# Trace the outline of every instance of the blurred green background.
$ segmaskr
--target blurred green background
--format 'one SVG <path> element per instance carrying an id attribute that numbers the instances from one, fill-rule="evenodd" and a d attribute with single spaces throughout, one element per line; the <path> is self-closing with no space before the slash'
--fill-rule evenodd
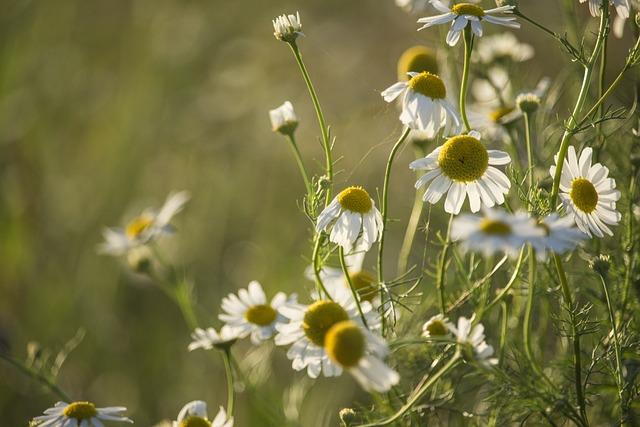
<path id="1" fill-rule="evenodd" d="M 11 355 L 24 359 L 29 341 L 57 350 L 82 327 L 87 336 L 62 369 L 59 383 L 73 398 L 94 400 L 100 405 L 125 405 L 137 425 L 146 426 L 174 417 L 186 401 L 206 399 L 213 414 L 226 399 L 222 363 L 213 363 L 206 352 L 188 353 L 189 332 L 178 310 L 150 282 L 130 274 L 119 260 L 96 254 L 103 226 L 121 225 L 146 206 L 159 206 L 171 190 L 189 190 L 193 199 L 174 222 L 180 231 L 162 244 L 172 260 L 195 283 L 201 321 L 216 326 L 220 298 L 257 278 L 271 294 L 280 289 L 305 296 L 310 284 L 303 275 L 309 253 L 309 224 L 296 206 L 304 189 L 286 142 L 270 131 L 267 111 L 291 99 L 302 121 L 297 138 L 308 165 L 318 172 L 323 161 L 312 107 L 288 47 L 272 38 L 271 18 L 281 13 L 300 11 L 306 36 L 299 43 L 336 137 L 337 189 L 353 183 L 366 185 L 373 195 L 382 182 L 383 164 L 401 129 L 394 106 L 384 103 L 378 93 L 396 80 L 396 58 L 411 44 L 444 45 L 438 31 L 416 32 L 416 19 L 395 6 L 391 0 L 266 1 L 250 0 L 83 0 L 27 1 L 3 0 L 0 21 L 0 335 Z M 293 425 L 315 426 L 336 425 L 336 410 L 362 395 L 351 379 L 320 380 L 313 387 L 292 371 L 279 348 L 274 359 L 257 365 L 254 375 L 266 400 L 241 393 L 237 426 L 285 424 L 281 408 L 268 409 L 270 399 L 285 399 L 286 416 Z M 3 363 L 0 367 L 0 412 L 3 426 L 19 426 L 54 403 L 56 398 Z M 412 175 L 406 166 L 414 154 L 408 148 L 401 156 L 394 171 L 391 196 L 392 216 L 406 222 L 413 199 Z M 517 37 L 533 44 L 546 60 L 560 54 L 557 47 L 526 28 Z M 548 15 L 550 27 L 557 23 L 558 11 L 552 0 L 525 5 L 532 16 Z M 525 80 L 533 87 L 541 75 L 539 64 L 552 76 L 564 64 L 558 60 L 528 66 Z M 245 365 L 260 361 L 269 348 L 254 350 L 242 344 L 236 354 L 248 356 Z M 391 224 L 388 254 L 397 253 L 404 226 Z"/>

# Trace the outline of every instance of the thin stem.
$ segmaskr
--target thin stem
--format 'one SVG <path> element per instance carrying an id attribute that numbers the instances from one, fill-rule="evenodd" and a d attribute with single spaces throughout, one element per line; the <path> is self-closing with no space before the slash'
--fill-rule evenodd
<path id="1" fill-rule="evenodd" d="M 523 343 L 525 354 L 528 360 L 533 368 L 540 377 L 546 377 L 535 359 L 532 348 L 530 335 L 531 329 L 531 322 L 535 295 L 536 273 L 537 262 L 533 246 L 529 244 L 528 247 L 528 286 L 527 301 L 523 323 Z"/>
<path id="2" fill-rule="evenodd" d="M 502 366 L 504 361 L 504 352 L 506 344 L 508 328 L 508 324 L 509 306 L 507 301 L 501 301 L 501 332 L 500 336 L 498 357 L 499 359 L 499 365 Z"/>
<path id="3" fill-rule="evenodd" d="M 227 413 L 229 417 L 233 416 L 234 406 L 234 384 L 232 364 L 232 357 L 230 349 L 226 348 L 222 353 L 225 370 L 226 379 L 227 387 Z"/>
<path id="4" fill-rule="evenodd" d="M 344 250 L 341 245 L 338 247 L 341 267 L 353 296 L 355 302 L 362 321 L 366 328 L 369 329 L 365 316 L 360 303 L 360 298 L 357 291 L 354 286 L 352 282 L 351 276 L 349 272 L 345 261 Z"/>
<path id="5" fill-rule="evenodd" d="M 319 256 L 320 248 L 324 239 L 322 232 L 318 231 L 315 239 L 312 257 L 312 261 L 315 281 L 318 294 L 320 297 L 324 293 L 329 300 L 334 301 L 324 285 L 323 281 L 320 275 L 321 270 Z"/>
<path id="6" fill-rule="evenodd" d="M 295 42 L 288 43 L 289 44 L 299 67 L 308 90 L 316 113 L 322 136 L 322 143 L 325 155 L 325 167 L 327 177 L 331 184 L 333 183 L 333 165 L 329 133 L 317 94 L 307 70 L 302 58 L 300 50 Z M 325 201 L 325 205 L 328 205 L 332 195 L 332 186 L 330 185 L 327 190 Z"/>
<path id="7" fill-rule="evenodd" d="M 635 200 L 637 174 L 635 167 L 629 183 L 628 198 L 629 198 L 627 215 L 626 244 L 625 251 L 630 255 L 630 262 L 626 263 L 626 268 L 622 292 L 622 299 L 620 321 L 622 321 L 626 309 L 631 282 L 632 273 L 635 266 L 636 255 L 634 239 L 634 223 L 633 204 L 632 200 Z"/>
<path id="8" fill-rule="evenodd" d="M 446 306 L 444 290 L 445 280 L 446 275 L 445 268 L 449 248 L 450 244 L 450 237 L 452 222 L 455 215 L 451 214 L 449 220 L 445 240 L 440 256 L 436 274 L 436 287 L 438 291 L 439 295 L 440 308 L 443 315 L 446 313 Z"/>
<path id="9" fill-rule="evenodd" d="M 4 360 L 15 368 L 20 372 L 45 386 L 51 393 L 55 395 L 63 401 L 69 403 L 74 402 L 53 380 L 42 374 L 33 370 L 22 363 L 6 355 L 0 353 L 0 359 Z"/>
<path id="10" fill-rule="evenodd" d="M 535 162 L 532 145 L 531 130 L 531 116 L 529 112 L 524 112 L 525 134 L 525 139 L 527 151 L 528 159 L 528 181 L 530 194 L 533 189 L 535 184 L 534 164 Z M 534 205 L 530 204 L 529 208 L 530 212 Z"/>
<path id="11" fill-rule="evenodd" d="M 481 314 L 483 314 L 488 311 L 494 306 L 501 301 L 504 297 L 510 290 L 516 282 L 518 278 L 522 268 L 524 257 L 525 252 L 525 248 L 522 248 L 519 255 L 514 271 L 512 275 L 507 283 L 498 295 L 488 304 L 486 306 Z M 477 323 L 481 320 L 482 316 L 477 316 Z"/>
<path id="12" fill-rule="evenodd" d="M 464 31 L 464 57 L 463 72 L 460 92 L 459 105 L 460 111 L 465 127 L 466 132 L 471 132 L 471 127 L 467 118 L 466 105 L 466 98 L 467 94 L 470 69 L 470 62 L 473 45 L 473 35 L 468 24 Z"/>
<path id="13" fill-rule="evenodd" d="M 600 65 L 599 69 L 598 88 L 598 99 L 600 99 L 604 92 L 605 80 L 606 74 L 608 38 L 604 42 L 601 51 Z M 600 121 L 596 126 L 596 134 L 595 155 L 594 157 L 596 161 L 599 159 L 599 152 L 603 147 L 605 142 L 603 133 L 602 124 Z M 598 117 L 602 117 L 603 108 L 602 104 L 598 109 Z"/>
<path id="14" fill-rule="evenodd" d="M 310 196 L 312 195 L 312 189 L 310 181 L 299 150 L 293 133 L 286 135 L 292 149 L 294 156 L 299 168 L 302 177 L 304 182 L 307 194 Z"/>

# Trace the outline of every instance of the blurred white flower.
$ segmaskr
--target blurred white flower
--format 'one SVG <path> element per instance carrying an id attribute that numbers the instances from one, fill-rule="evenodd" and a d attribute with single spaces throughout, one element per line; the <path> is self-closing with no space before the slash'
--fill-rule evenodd
<path id="1" fill-rule="evenodd" d="M 379 240 L 383 227 L 382 217 L 368 193 L 361 187 L 353 186 L 341 191 L 320 214 L 317 219 L 316 230 L 330 233 L 329 240 L 339 245 L 349 252 L 353 249 L 357 251 L 368 251 L 374 243 Z"/>
<path id="2" fill-rule="evenodd" d="M 488 36 L 483 38 L 478 42 L 478 46 L 474 50 L 474 58 L 480 62 L 487 65 L 506 61 L 519 62 L 523 62 L 531 59 L 534 55 L 534 48 L 529 44 L 520 42 L 513 33 L 505 32 Z"/>
<path id="3" fill-rule="evenodd" d="M 498 363 L 497 359 L 491 357 L 494 353 L 493 347 L 485 342 L 484 327 L 482 324 L 473 325 L 473 316 L 470 320 L 465 317 L 460 317 L 457 323 L 457 327 L 453 327 L 452 331 L 456 337 L 458 343 L 465 347 L 469 346 L 472 350 L 474 359 L 484 365 L 494 365 Z"/>
<path id="4" fill-rule="evenodd" d="M 446 87 L 442 79 L 436 75 L 428 72 L 415 73 L 409 71 L 410 80 L 398 82 L 380 93 L 386 102 L 392 102 L 402 94 L 402 111 L 400 117 L 402 123 L 413 129 L 422 131 L 426 138 L 433 138 L 442 128 L 445 135 L 458 132 L 460 127 L 460 119 L 452 103 L 446 99 L 447 95 Z"/>
<path id="5" fill-rule="evenodd" d="M 458 241 L 463 251 L 476 251 L 488 256 L 498 252 L 503 252 L 513 258 L 518 256 L 521 248 L 532 239 L 542 237 L 544 232 L 529 215 L 523 212 L 514 214 L 509 214 L 501 210 L 483 209 L 483 215 L 462 215 L 453 219 L 451 234 L 454 241 Z"/>
<path id="6" fill-rule="evenodd" d="M 628 0 L 609 0 L 609 4 L 613 5 L 615 7 L 618 17 L 626 19 L 630 16 L 630 6 Z M 589 8 L 590 12 L 593 17 L 600 16 L 602 4 L 602 0 L 578 0 L 582 3 L 588 1 Z"/>
<path id="7" fill-rule="evenodd" d="M 105 241 L 99 247 L 99 252 L 110 255 L 123 255 L 133 248 L 148 244 L 152 242 L 157 238 L 163 235 L 173 234 L 174 228 L 170 223 L 171 219 L 182 210 L 184 206 L 190 197 L 188 191 L 177 192 L 169 195 L 161 209 L 157 212 L 151 209 L 147 209 L 140 215 L 129 222 L 125 228 L 108 228 L 104 230 L 103 235 Z"/>
<path id="8" fill-rule="evenodd" d="M 198 349 L 202 349 L 209 350 L 213 348 L 225 349 L 232 345 L 240 337 L 237 330 L 226 325 L 224 325 L 219 332 L 212 328 L 203 329 L 197 327 L 191 335 L 192 341 L 188 346 L 188 350 L 191 351 Z"/>
<path id="9" fill-rule="evenodd" d="M 372 274 L 363 269 L 363 264 L 365 252 L 356 252 L 345 256 L 345 262 L 352 283 L 360 299 L 372 303 L 375 308 L 379 305 L 379 293 L 376 284 L 377 280 Z M 336 268 L 324 266 L 319 273 L 325 288 L 333 299 L 338 298 L 338 295 L 345 293 L 351 293 L 348 282 L 341 268 Z M 312 265 L 307 270 L 305 274 L 311 281 L 315 279 Z"/>
<path id="10" fill-rule="evenodd" d="M 621 215 L 616 209 L 616 202 L 620 199 L 621 193 L 616 189 L 616 183 L 614 179 L 608 177 L 609 169 L 599 163 L 592 164 L 592 150 L 589 146 L 581 152 L 579 159 L 573 146 L 569 146 L 560 181 L 560 198 L 569 215 L 573 217 L 579 229 L 590 236 L 604 237 L 605 232 L 612 237 L 613 233 L 607 225 L 616 225 L 621 219 Z M 557 153 L 554 157 L 556 164 L 550 167 L 550 176 L 555 177 L 558 157 Z"/>
<path id="11" fill-rule="evenodd" d="M 429 4 L 429 0 L 395 0 L 396 5 L 402 8 L 406 11 L 412 13 L 418 13 L 423 12 L 427 10 Z"/>
<path id="12" fill-rule="evenodd" d="M 302 26 L 299 11 L 294 14 L 284 14 L 279 16 L 272 20 L 274 31 L 274 36 L 279 40 L 291 43 L 295 41 L 298 36 L 302 34 Z"/>
<path id="13" fill-rule="evenodd" d="M 207 405 L 206 402 L 197 400 L 188 403 L 182 408 L 178 415 L 177 420 L 173 422 L 173 427 L 233 427 L 233 417 L 228 417 L 224 408 L 220 407 L 216 416 L 212 421 L 208 419 Z"/>
<path id="14" fill-rule="evenodd" d="M 285 103 L 275 109 L 269 111 L 270 120 L 273 132 L 278 132 L 284 135 L 292 135 L 298 125 L 298 119 L 296 115 L 292 104 L 288 100 Z"/>
<path id="15" fill-rule="evenodd" d="M 462 33 L 466 26 L 471 24 L 471 29 L 476 36 L 481 37 L 483 34 L 482 21 L 511 28 L 520 28 L 520 24 L 516 20 L 515 16 L 511 16 L 513 10 L 516 6 L 506 6 L 498 7 L 486 10 L 479 6 L 471 3 L 457 3 L 450 8 L 440 0 L 430 0 L 432 6 L 444 14 L 419 19 L 418 23 L 424 24 L 419 30 L 425 29 L 435 25 L 452 23 L 446 39 L 448 45 L 455 46 L 459 40 Z"/>
<path id="16" fill-rule="evenodd" d="M 458 214 L 468 195 L 471 212 L 478 212 L 483 204 L 488 207 L 504 203 L 504 194 L 508 193 L 511 184 L 507 176 L 493 165 L 506 165 L 511 161 L 510 156 L 505 152 L 497 150 L 488 150 L 480 141 L 480 133 L 473 131 L 468 134 L 455 136 L 449 139 L 442 145 L 438 147 L 426 157 L 413 161 L 410 165 L 411 170 L 425 170 L 429 171 L 416 182 L 415 186 L 417 190 L 432 182 L 424 193 L 423 200 L 435 205 L 442 197 L 447 192 L 444 208 L 447 213 Z"/>
<path id="17" fill-rule="evenodd" d="M 442 338 L 447 336 L 455 329 L 449 319 L 441 314 L 433 316 L 423 325 L 422 330 L 422 336 L 426 338 Z"/>
<path id="18" fill-rule="evenodd" d="M 537 225 L 544 233 L 544 235 L 531 239 L 530 242 L 535 249 L 538 260 L 546 260 L 549 252 L 554 253 L 561 254 L 574 249 L 588 236 L 576 228 L 574 218 L 570 216 L 561 217 L 554 213 L 540 220 Z"/>
<path id="19" fill-rule="evenodd" d="M 288 298 L 284 292 L 278 292 L 269 303 L 259 282 L 253 281 L 248 285 L 248 289 L 240 289 L 238 295 L 230 294 L 222 300 L 222 310 L 225 312 L 218 317 L 241 338 L 251 335 L 252 344 L 256 345 L 272 337 L 276 330 L 276 326 L 280 323 L 286 322 L 286 318 L 278 311 L 285 303 L 295 303 L 296 299 L 295 295 Z"/>
<path id="20" fill-rule="evenodd" d="M 53 407 L 45 410 L 44 415 L 33 418 L 33 421 L 39 423 L 38 427 L 103 427 L 102 421 L 114 421 L 132 423 L 134 422 L 121 414 L 127 409 L 124 407 L 111 407 L 97 408 L 92 402 L 78 402 L 68 403 L 59 401 Z"/>

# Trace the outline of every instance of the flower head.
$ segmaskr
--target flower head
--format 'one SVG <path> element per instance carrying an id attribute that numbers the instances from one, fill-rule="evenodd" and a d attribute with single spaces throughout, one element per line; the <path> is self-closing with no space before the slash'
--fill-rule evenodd
<path id="1" fill-rule="evenodd" d="M 453 325 L 448 318 L 441 314 L 439 314 L 432 317 L 423 325 L 422 330 L 422 336 L 426 338 L 443 338 L 449 335 L 453 329 Z"/>
<path id="2" fill-rule="evenodd" d="M 621 215 L 616 209 L 616 203 L 620 196 L 620 192 L 616 189 L 616 183 L 614 179 L 608 177 L 609 169 L 599 163 L 592 164 L 592 149 L 588 147 L 582 150 L 578 159 L 574 146 L 569 146 L 560 181 L 560 198 L 569 215 L 573 217 L 579 229 L 590 236 L 604 237 L 605 234 L 614 235 L 608 225 L 616 225 L 621 219 Z M 550 176 L 555 177 L 558 157 L 556 153 L 555 160 L 556 164 L 550 167 Z"/>
<path id="3" fill-rule="evenodd" d="M 436 52 L 432 49 L 425 46 L 417 45 L 406 49 L 399 58 L 397 66 L 398 70 L 398 81 L 407 81 L 410 73 L 420 73 L 425 72 L 437 75 L 439 71 L 439 67 Z"/>
<path id="4" fill-rule="evenodd" d="M 51 408 L 45 410 L 44 415 L 33 418 L 33 422 L 39 422 L 38 426 L 55 427 L 103 427 L 103 420 L 133 423 L 133 421 L 121 414 L 127 409 L 124 407 L 111 407 L 97 408 L 92 402 L 83 401 L 70 403 L 62 402 L 58 402 Z"/>
<path id="5" fill-rule="evenodd" d="M 208 420 L 207 404 L 203 401 L 196 400 L 188 403 L 182 408 L 178 415 L 177 420 L 173 422 L 173 427 L 233 427 L 233 417 L 229 417 L 223 407 L 220 407 L 216 417 L 212 420 Z"/>
<path id="6" fill-rule="evenodd" d="M 480 141 L 480 134 L 473 130 L 470 134 L 454 136 L 427 156 L 410 163 L 411 170 L 424 170 L 429 171 L 416 182 L 415 187 L 419 189 L 431 182 L 424 194 L 423 200 L 432 204 L 436 203 L 447 193 L 444 206 L 446 212 L 455 214 L 459 213 L 468 195 L 471 211 L 478 212 L 482 204 L 488 207 L 504 203 L 504 194 L 508 193 L 511 184 L 507 176 L 493 166 L 506 165 L 511 161 L 510 156 L 505 152 L 497 150 L 488 150 Z"/>
<path id="7" fill-rule="evenodd" d="M 289 43 L 293 43 L 299 35 L 302 35 L 302 26 L 299 11 L 294 14 L 284 14 L 277 17 L 272 21 L 274 29 L 274 36 L 279 40 Z"/>
<path id="8" fill-rule="evenodd" d="M 198 349 L 202 349 L 209 350 L 213 348 L 226 349 L 232 346 L 239 337 L 238 331 L 230 326 L 226 325 L 221 328 L 219 332 L 212 328 L 203 329 L 197 327 L 191 335 L 192 341 L 187 348 L 191 351 Z"/>
<path id="9" fill-rule="evenodd" d="M 576 248 L 581 242 L 587 238 L 587 235 L 582 232 L 573 225 L 575 225 L 574 218 L 570 216 L 561 217 L 556 214 L 552 214 L 540 220 L 539 219 L 537 226 L 543 231 L 543 235 L 531 239 L 530 242 L 534 247 L 539 260 L 546 260 L 548 252 L 562 254 Z"/>
<path id="10" fill-rule="evenodd" d="M 494 352 L 493 347 L 485 342 L 484 327 L 482 324 L 473 325 L 473 317 L 469 319 L 465 317 L 460 317 L 457 323 L 457 327 L 452 327 L 452 331 L 456 337 L 457 342 L 462 348 L 463 353 L 467 358 L 471 358 L 476 361 L 486 366 L 497 364 L 497 359 L 491 357 Z"/>
<path id="11" fill-rule="evenodd" d="M 469 25 L 474 34 L 481 38 L 483 32 L 482 23 L 483 21 L 512 28 L 520 28 L 520 24 L 515 21 L 515 17 L 511 15 L 516 6 L 504 6 L 486 10 L 476 4 L 464 2 L 455 4 L 451 7 L 446 6 L 441 0 L 429 0 L 434 7 L 443 14 L 419 19 L 418 23 L 424 24 L 419 30 L 425 29 L 435 25 L 452 23 L 451 28 L 446 39 L 447 43 L 451 46 L 455 46 L 459 40 L 463 30 Z"/>
<path id="12" fill-rule="evenodd" d="M 460 119 L 452 103 L 447 100 L 447 89 L 442 79 L 438 76 L 429 72 L 424 71 L 420 73 L 408 72 L 410 80 L 398 82 L 391 86 L 381 93 L 385 101 L 392 102 L 402 94 L 402 111 L 400 117 L 401 122 L 413 129 L 423 131 L 426 138 L 433 138 L 442 128 L 445 135 L 458 131 L 460 127 Z"/>
<path id="13" fill-rule="evenodd" d="M 630 14 L 630 5 L 628 0 L 609 0 L 609 4 L 614 6 L 619 17 L 625 19 L 629 18 Z M 600 16 L 602 4 L 602 0 L 578 0 L 582 3 L 588 2 L 590 12 L 593 17 Z"/>
<path id="14" fill-rule="evenodd" d="M 496 63 L 513 62 L 523 62 L 531 59 L 534 55 L 534 48 L 529 44 L 520 42 L 512 32 L 505 32 L 484 37 L 478 44 L 474 57 L 480 63 L 488 65 Z"/>
<path id="15" fill-rule="evenodd" d="M 284 135 L 292 135 L 298 126 L 298 119 L 293 108 L 292 102 L 286 101 L 285 103 L 275 109 L 269 111 L 270 120 L 272 125 L 272 129 L 274 132 L 278 132 Z"/>
<path id="16" fill-rule="evenodd" d="M 375 206 L 374 202 L 363 187 L 351 186 L 339 193 L 333 200 L 320 214 L 317 219 L 316 230 L 330 233 L 330 241 L 339 245 L 349 252 L 353 249 L 357 251 L 368 251 L 374 242 L 378 241 L 383 228 L 382 216 Z"/>

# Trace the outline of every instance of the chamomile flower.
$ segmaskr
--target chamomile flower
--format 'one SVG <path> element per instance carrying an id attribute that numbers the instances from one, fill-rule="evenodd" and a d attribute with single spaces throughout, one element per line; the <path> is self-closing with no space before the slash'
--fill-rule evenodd
<path id="1" fill-rule="evenodd" d="M 629 18 L 630 12 L 630 6 L 628 0 L 609 0 L 609 4 L 614 6 L 619 17 L 625 19 Z M 582 3 L 588 2 L 590 12 L 593 17 L 600 16 L 602 4 L 602 0 L 578 0 Z"/>
<path id="2" fill-rule="evenodd" d="M 208 419 L 207 405 L 205 401 L 197 401 L 188 402 L 181 410 L 178 415 L 177 420 L 173 422 L 173 427 L 232 427 L 234 423 L 233 418 L 228 416 L 224 408 L 221 406 L 216 416 L 212 421 Z"/>
<path id="3" fill-rule="evenodd" d="M 497 364 L 497 359 L 491 357 L 494 353 L 493 347 L 485 342 L 484 327 L 482 324 L 473 325 L 473 317 L 469 319 L 465 317 L 460 317 L 457 322 L 457 326 L 451 329 L 454 334 L 459 345 L 463 346 L 463 352 L 472 357 L 478 362 L 484 365 L 493 365 Z"/>
<path id="4" fill-rule="evenodd" d="M 510 62 L 523 62 L 532 58 L 535 52 L 533 47 L 529 44 L 520 42 L 513 33 L 507 32 L 497 34 L 484 37 L 478 44 L 477 49 L 474 50 L 474 59 L 483 64 L 490 64 Z"/>
<path id="5" fill-rule="evenodd" d="M 417 13 L 424 12 L 427 8 L 429 4 L 429 0 L 395 0 L 396 5 L 401 8 L 410 13 Z"/>
<path id="6" fill-rule="evenodd" d="M 317 219 L 316 230 L 330 233 L 329 237 L 330 241 L 339 245 L 349 252 L 353 249 L 357 251 L 368 251 L 375 242 L 379 240 L 383 227 L 382 217 L 368 193 L 361 187 L 353 186 L 341 191 L 320 214 Z"/>
<path id="7" fill-rule="evenodd" d="M 583 150 L 578 158 L 574 146 L 569 146 L 560 181 L 560 198 L 568 214 L 573 217 L 579 229 L 590 236 L 604 237 L 605 233 L 612 237 L 613 233 L 607 225 L 616 225 L 621 219 L 621 215 L 616 209 L 616 203 L 620 196 L 620 192 L 616 189 L 616 183 L 614 179 L 608 177 L 609 169 L 599 163 L 592 164 L 592 150 L 589 146 Z M 556 164 L 550 167 L 550 173 L 553 178 L 556 172 L 558 154 L 554 157 Z"/>
<path id="8" fill-rule="evenodd" d="M 97 408 L 93 403 L 84 401 L 69 403 L 59 401 L 53 407 L 45 410 L 44 415 L 33 418 L 33 421 L 39 423 L 37 427 L 103 427 L 102 421 L 113 421 L 133 423 L 133 421 L 121 414 L 127 409 L 124 407 L 111 407 Z"/>
<path id="9" fill-rule="evenodd" d="M 447 90 L 443 81 L 439 76 L 426 72 L 409 72 L 410 80 L 397 82 L 385 90 L 381 94 L 385 102 L 392 102 L 402 94 L 402 110 L 400 117 L 401 122 L 412 129 L 422 131 L 426 138 L 433 138 L 442 128 L 445 135 L 457 132 L 460 127 L 460 118 L 452 103 L 446 99 L 447 95 Z"/>
<path id="10" fill-rule="evenodd" d="M 292 368 L 297 371 L 307 368 L 307 374 L 312 378 L 317 378 L 321 373 L 326 377 L 340 376 L 343 370 L 341 366 L 333 362 L 329 357 L 325 348 L 327 334 L 330 328 L 340 322 L 351 320 L 358 324 L 362 321 L 356 304 L 351 295 L 345 291 L 336 295 L 334 300 L 319 299 L 309 305 L 290 303 L 281 307 L 280 312 L 289 319 L 290 323 L 281 323 L 276 326 L 278 333 L 275 338 L 276 345 L 284 346 L 292 344 L 287 352 L 287 356 L 292 362 Z M 368 326 L 373 330 L 379 329 L 381 322 L 378 314 L 367 301 L 362 301 L 361 307 Z"/>
<path id="11" fill-rule="evenodd" d="M 274 31 L 274 36 L 279 40 L 289 43 L 293 43 L 299 35 L 302 35 L 302 26 L 299 11 L 294 14 L 284 14 L 279 16 L 272 20 Z"/>
<path id="12" fill-rule="evenodd" d="M 456 4 L 449 8 L 441 0 L 430 0 L 432 6 L 444 14 L 419 19 L 418 23 L 424 24 L 419 30 L 425 29 L 435 25 L 452 23 L 451 27 L 446 39 L 448 45 L 455 46 L 459 40 L 463 30 L 469 25 L 476 36 L 481 37 L 483 33 L 482 21 L 511 28 L 520 28 L 520 24 L 517 22 L 515 17 L 511 15 L 516 6 L 504 6 L 486 10 L 475 4 L 465 2 Z"/>
<path id="13" fill-rule="evenodd" d="M 416 45 L 409 48 L 403 52 L 398 60 L 397 68 L 399 81 L 403 81 L 408 80 L 410 72 L 418 73 L 427 72 L 438 76 L 439 66 L 436 51 L 428 47 L 420 45 Z"/>
<path id="14" fill-rule="evenodd" d="M 222 300 L 222 310 L 225 312 L 218 317 L 241 338 L 251 335 L 251 340 L 254 346 L 272 337 L 276 330 L 277 325 L 286 321 L 285 317 L 278 311 L 284 304 L 295 302 L 295 296 L 288 297 L 282 292 L 278 292 L 269 303 L 259 282 L 253 281 L 248 284 L 248 289 L 240 289 L 238 295 L 230 294 Z"/>
<path id="15" fill-rule="evenodd" d="M 554 213 L 540 220 L 537 225 L 544 233 L 542 236 L 531 239 L 530 242 L 535 249 L 538 260 L 546 260 L 548 253 L 553 253 L 562 254 L 576 248 L 588 236 L 576 228 L 574 218 L 570 216 L 561 217 Z"/>
<path id="16" fill-rule="evenodd" d="M 289 135 L 293 134 L 298 125 L 298 119 L 295 113 L 293 106 L 290 101 L 287 101 L 275 109 L 269 111 L 270 120 L 272 125 L 272 129 L 274 132 L 278 132 L 284 135 Z"/>
<path id="17" fill-rule="evenodd" d="M 497 150 L 488 150 L 480 141 L 481 135 L 473 130 L 470 134 L 453 136 L 427 156 L 410 163 L 411 170 L 424 170 L 429 171 L 414 184 L 417 190 L 431 182 L 424 194 L 423 200 L 435 205 L 447 192 L 444 207 L 446 212 L 455 214 L 459 213 L 468 195 L 471 212 L 478 212 L 482 205 L 489 207 L 505 202 L 504 196 L 509 190 L 511 184 L 507 176 L 493 166 L 506 165 L 511 161 L 510 156 L 505 152 Z"/>
<path id="18" fill-rule="evenodd" d="M 124 255 L 132 249 L 150 243 L 161 236 L 174 233 L 174 228 L 170 223 L 171 219 L 182 210 L 184 206 L 190 197 L 188 192 L 183 191 L 170 194 L 162 207 L 159 211 L 148 209 L 141 214 L 130 221 L 125 228 L 108 228 L 104 230 L 103 234 L 105 242 L 99 246 L 99 251 L 106 254 L 113 255 Z"/>
<path id="19" fill-rule="evenodd" d="M 524 244 L 532 239 L 542 237 L 544 232 L 528 214 L 524 213 L 509 214 L 501 210 L 483 209 L 483 215 L 462 215 L 453 219 L 451 232 L 452 240 L 458 241 L 463 251 L 474 251 L 483 253 L 486 257 L 498 252 L 503 252 L 513 258 L 517 257 Z"/>
<path id="20" fill-rule="evenodd" d="M 213 348 L 224 349 L 228 348 L 235 343 L 235 342 L 239 337 L 237 330 L 227 325 L 226 325 L 221 328 L 219 332 L 212 328 L 203 329 L 197 327 L 191 335 L 192 341 L 188 346 L 188 350 L 191 351 L 198 349 L 202 349 L 209 350 Z"/>
<path id="21" fill-rule="evenodd" d="M 379 303 L 377 281 L 373 274 L 363 269 L 364 252 L 356 252 L 345 256 L 345 262 L 350 279 L 360 299 L 372 303 L 376 308 Z M 348 282 L 341 268 L 336 268 L 324 266 L 319 273 L 325 288 L 333 299 L 338 298 L 338 295 L 345 293 L 351 293 Z M 315 279 L 312 267 L 310 265 L 305 274 L 309 280 Z"/>
<path id="22" fill-rule="evenodd" d="M 330 360 L 338 367 L 349 372 L 366 391 L 386 392 L 399 382 L 399 374 L 382 361 L 388 354 L 388 346 L 382 338 L 370 332 L 360 324 L 350 320 L 343 320 L 330 327 L 326 333 L 325 340 L 325 350 Z"/>
<path id="23" fill-rule="evenodd" d="M 448 318 L 441 314 L 433 316 L 423 325 L 422 330 L 422 336 L 426 338 L 443 338 L 449 335 L 454 328 L 452 323 L 450 322 Z"/>

